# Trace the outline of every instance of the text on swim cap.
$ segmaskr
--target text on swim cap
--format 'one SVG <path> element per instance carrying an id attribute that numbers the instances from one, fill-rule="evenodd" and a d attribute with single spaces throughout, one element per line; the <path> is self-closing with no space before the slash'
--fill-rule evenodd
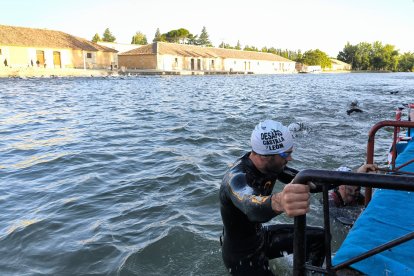
<path id="1" fill-rule="evenodd" d="M 279 149 L 284 147 L 283 143 L 281 143 L 285 140 L 281 131 L 277 130 L 272 130 L 271 132 L 263 133 L 261 133 L 261 139 L 267 150 L 274 150 Z"/>

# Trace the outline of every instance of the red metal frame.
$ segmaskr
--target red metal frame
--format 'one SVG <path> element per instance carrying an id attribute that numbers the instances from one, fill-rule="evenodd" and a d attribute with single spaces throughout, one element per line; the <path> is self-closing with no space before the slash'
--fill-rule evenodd
<path id="1" fill-rule="evenodd" d="M 396 168 L 395 167 L 396 149 L 396 145 L 399 140 L 398 133 L 399 135 L 399 128 L 403 127 L 410 128 L 414 128 L 414 121 L 381 121 L 376 124 L 370 129 L 368 137 L 367 149 L 367 153 L 366 160 L 367 164 L 374 164 L 374 153 L 375 135 L 378 130 L 384 127 L 390 126 L 394 127 L 394 134 L 392 147 L 393 155 L 392 153 L 391 171 L 395 172 L 398 171 L 402 173 L 400 169 L 409 164 L 414 162 L 414 159 Z M 372 195 L 372 188 L 366 186 L 365 195 L 365 204 L 367 205 L 371 199 Z"/>

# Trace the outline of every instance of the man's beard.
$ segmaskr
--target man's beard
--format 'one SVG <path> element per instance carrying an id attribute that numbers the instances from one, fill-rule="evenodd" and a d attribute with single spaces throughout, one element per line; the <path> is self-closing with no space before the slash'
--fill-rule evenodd
<path id="1" fill-rule="evenodd" d="M 269 166 L 268 168 L 266 165 L 265 169 L 266 175 L 268 175 L 272 178 L 276 179 L 278 175 L 282 172 L 285 166 L 284 164 L 283 166 L 275 168 L 274 166 L 272 167 Z"/>

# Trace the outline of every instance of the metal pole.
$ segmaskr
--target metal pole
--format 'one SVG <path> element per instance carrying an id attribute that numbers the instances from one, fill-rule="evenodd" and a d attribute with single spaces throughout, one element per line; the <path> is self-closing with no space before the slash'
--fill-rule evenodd
<path id="1" fill-rule="evenodd" d="M 305 235 L 306 225 L 306 215 L 302 215 L 294 218 L 294 241 L 293 254 L 294 252 L 293 261 L 293 276 L 304 276 L 306 272 L 305 268 L 306 248 L 306 239 Z"/>
<path id="2" fill-rule="evenodd" d="M 324 234 L 325 250 L 326 266 L 329 275 L 333 275 L 331 268 L 332 267 L 331 252 L 331 238 L 329 210 L 329 193 L 328 186 L 324 185 L 323 188 L 323 201 L 324 221 L 324 228 L 325 236 Z"/>

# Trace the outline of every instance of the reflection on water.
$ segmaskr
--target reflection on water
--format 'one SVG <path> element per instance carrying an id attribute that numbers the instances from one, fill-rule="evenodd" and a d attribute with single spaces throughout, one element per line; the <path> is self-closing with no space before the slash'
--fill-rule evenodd
<path id="1" fill-rule="evenodd" d="M 65 78 L 24 80 L 0 79 L 0 171 L 0 271 L 7 275 L 38 274 L 60 275 L 65 274 L 178 275 L 225 275 L 218 239 L 222 227 L 218 207 L 218 189 L 225 169 L 248 149 L 250 133 L 259 120 L 270 118 L 286 123 L 302 122 L 307 130 L 297 133 L 294 157 L 291 166 L 296 168 L 335 169 L 341 166 L 356 167 L 364 162 L 367 134 L 371 126 L 378 121 L 393 118 L 396 107 L 413 100 L 414 74 L 394 74 L 287 75 L 273 76 L 187 76 L 112 78 Z M 376 163 L 386 162 L 386 155 L 392 131 L 381 131 L 376 141 Z M 322 225 L 322 209 L 318 195 L 313 195 L 308 224 Z M 292 263 L 289 257 L 270 262 L 272 267 L 280 275 L 289 275 Z M 338 248 L 348 230 L 333 222 L 333 249 Z M 364 112 L 347 116 L 346 109 L 354 98 L 358 101 Z M 293 220 L 283 215 L 273 221 L 289 222 Z"/>

